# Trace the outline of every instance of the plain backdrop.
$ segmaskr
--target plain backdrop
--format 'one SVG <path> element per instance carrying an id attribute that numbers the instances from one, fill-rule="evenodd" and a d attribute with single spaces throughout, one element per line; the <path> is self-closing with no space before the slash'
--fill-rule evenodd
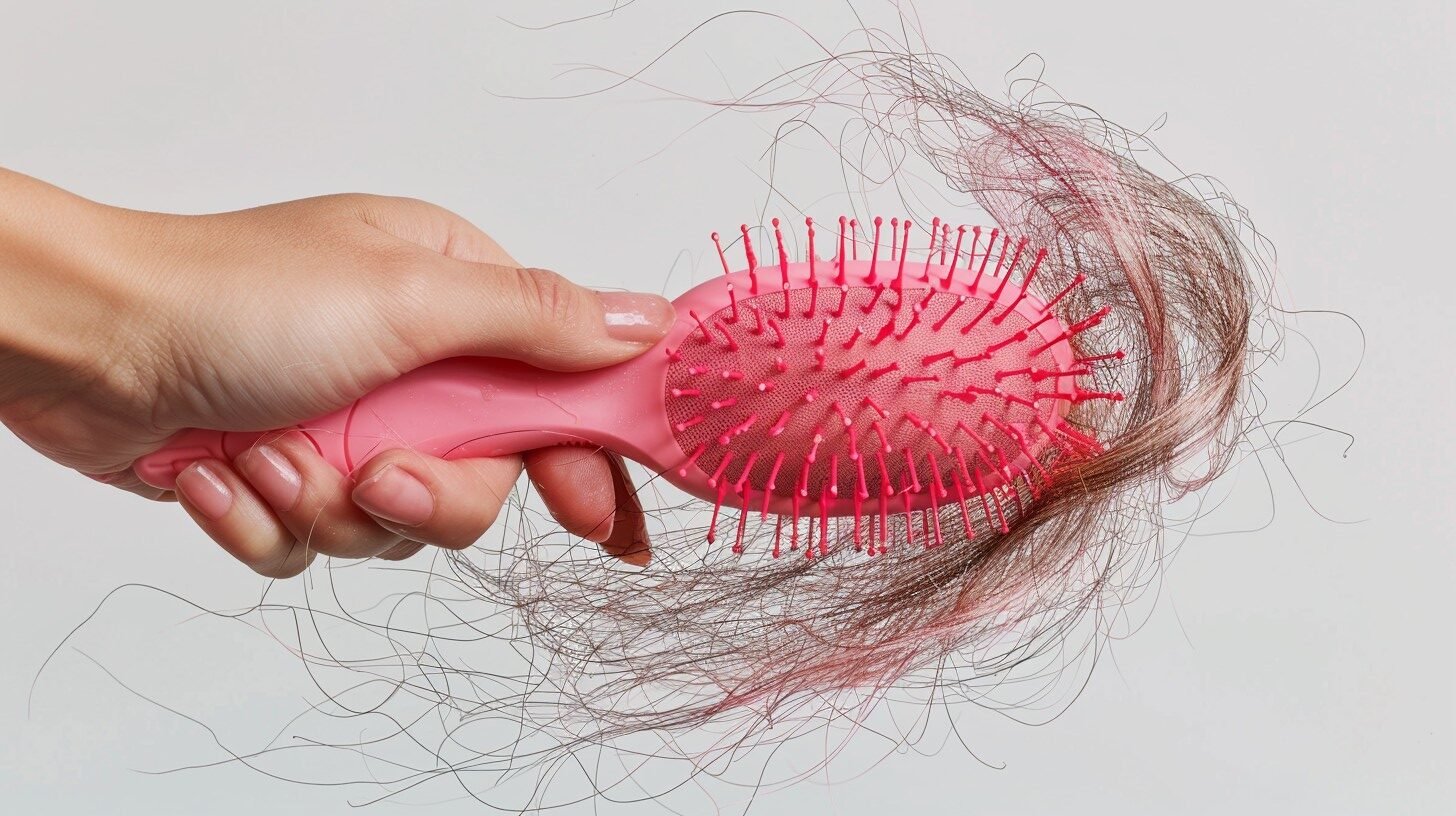
<path id="1" fill-rule="evenodd" d="M 1310 419 L 1353 434 L 1291 445 L 1288 456 L 1307 503 L 1285 478 L 1271 510 L 1258 466 L 1240 467 L 1228 484 L 1254 486 L 1211 529 L 1252 531 L 1184 541 L 1141 628 L 1113 645 L 1078 701 L 1050 724 L 1034 728 L 992 717 L 972 718 L 977 763 L 958 746 L 889 756 L 868 773 L 761 795 L 752 814 L 1445 813 L 1456 796 L 1455 536 L 1452 532 L 1451 304 L 1453 14 L 1445 2 L 982 2 L 919 0 L 918 9 L 933 43 L 989 91 L 1027 54 L 1039 54 L 1058 92 L 1134 129 L 1162 122 L 1155 139 L 1183 168 L 1220 177 L 1276 244 L 1285 302 L 1295 308 L 1345 310 L 1362 325 L 1369 346 L 1354 382 Z M 699 259 L 707 232 L 754 218 L 765 198 L 760 159 L 769 123 L 724 117 L 699 126 L 704 110 L 642 93 L 549 102 L 514 102 L 498 94 L 546 94 L 591 86 L 579 75 L 553 76 L 569 63 L 632 69 L 728 3 L 637 0 L 610 16 L 538 32 L 519 28 L 609 9 L 612 2 L 116 3 L 0 2 L 0 163 L 118 206 L 201 213 L 343 190 L 403 194 L 437 201 L 481 225 L 523 262 L 556 269 L 589 285 L 680 292 L 689 280 L 664 277 L 684 249 Z M 262 583 L 211 545 L 174 506 L 152 505 L 89 483 L 0 434 L 0 652 L 0 809 L 8 813 L 347 813 L 356 792 L 283 783 L 234 765 L 160 776 L 138 772 L 217 756 L 197 726 L 128 695 L 75 650 L 65 649 L 29 692 L 43 659 L 112 587 L 136 581 L 163 586 L 217 609 L 248 602 Z M 154 657 L 142 646 L 108 667 L 148 666 L 186 680 L 193 666 L 236 677 L 226 694 L 193 698 L 189 713 L 223 726 L 242 708 L 288 716 L 308 692 L 300 676 L 220 638 Z M 805 52 L 777 53 L 791 37 L 716 39 L 718 74 L 672 77 L 720 94 L 751 68 L 803 62 Z M 1323 343 L 1324 393 L 1354 368 L 1360 347 L 1348 322 L 1311 316 L 1294 324 Z M 138 642 L 181 614 L 120 604 L 77 643 Z M 855 27 L 850 5 L 840 0 L 757 2 L 832 40 Z M 483 812 L 446 785 L 428 813 Z M 893 19 L 879 0 L 859 1 L 868 20 Z M 383 803 L 377 812 L 416 812 L 414 804 Z M 621 812 L 584 804 L 561 813 Z M 1309 354 L 1293 370 L 1308 381 Z"/>

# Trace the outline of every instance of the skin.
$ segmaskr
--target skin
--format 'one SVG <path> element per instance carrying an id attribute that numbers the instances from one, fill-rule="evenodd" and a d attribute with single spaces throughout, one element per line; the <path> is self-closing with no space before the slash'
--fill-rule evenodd
<path id="1" fill-rule="evenodd" d="M 176 500 L 226 552 L 262 575 L 282 578 L 300 573 L 316 556 L 403 559 L 426 547 L 467 548 L 491 526 L 523 468 L 560 524 L 630 564 L 645 565 L 650 557 L 645 530 L 620 459 L 575 448 L 544 449 L 519 456 L 446 461 L 407 451 L 387 451 L 347 477 L 331 467 L 297 433 L 269 439 L 231 461 L 206 460 L 180 474 L 176 495 L 147 487 L 131 472 L 131 463 L 186 427 L 256 430 L 291 426 L 348 404 L 372 389 L 426 363 L 460 354 L 509 358 L 556 371 L 604 367 L 641 354 L 665 334 L 674 318 L 670 303 L 652 294 L 592 292 L 548 271 L 522 267 L 489 236 L 450 211 L 416 200 L 363 195 L 327 196 L 214 215 L 188 216 L 126 210 L 97 204 L 26 176 L 0 171 L 0 422 L 44 456 L 97 480 L 155 500 Z"/>

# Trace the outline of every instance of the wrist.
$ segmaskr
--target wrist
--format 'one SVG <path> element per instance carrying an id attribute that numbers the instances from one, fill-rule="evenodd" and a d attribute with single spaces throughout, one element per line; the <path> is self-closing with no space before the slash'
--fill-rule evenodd
<path id="1" fill-rule="evenodd" d="M 39 405 L 84 384 L 130 377 L 117 366 L 127 344 L 121 338 L 134 331 L 138 303 L 142 302 L 139 289 L 126 273 L 117 250 L 121 236 L 116 211 L 24 176 L 0 170 L 0 407 L 39 400 Z"/>

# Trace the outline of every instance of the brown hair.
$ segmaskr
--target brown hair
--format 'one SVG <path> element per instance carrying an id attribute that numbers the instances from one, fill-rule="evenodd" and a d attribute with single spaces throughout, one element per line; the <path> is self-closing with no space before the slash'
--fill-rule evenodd
<path id="1" fill-rule="evenodd" d="M 1266 350 L 1254 344 L 1268 307 L 1265 254 L 1247 216 L 1214 182 L 1197 176 L 1166 181 L 1138 162 L 1137 153 L 1156 156 L 1147 140 L 1068 103 L 1039 101 L 1045 86 L 1003 102 L 977 91 L 944 58 L 868 30 L 866 49 L 831 54 L 723 105 L 834 133 L 821 119 L 846 111 L 865 126 L 834 146 L 863 175 L 863 156 L 876 150 L 902 175 L 917 161 L 935 170 L 952 191 L 988 213 L 1000 228 L 1050 250 L 1039 284 L 1055 293 L 1082 275 L 1086 281 L 1067 296 L 1066 313 L 1080 316 L 1110 306 L 1109 318 L 1077 338 L 1079 354 L 1094 357 L 1125 348 L 1127 356 L 1098 363 L 1096 389 L 1124 392 L 1126 401 L 1080 403 L 1068 419 L 1107 446 L 1099 455 L 1050 460 L 1051 487 L 1015 503 L 1024 509 L 1008 533 L 983 527 L 933 550 L 906 549 L 870 561 L 839 545 L 830 558 L 772 560 L 703 549 L 701 528 L 681 524 L 690 506 L 657 517 L 666 528 L 654 536 L 655 567 L 642 574 L 612 574 L 600 561 L 547 544 L 499 553 L 498 563 L 456 574 L 484 597 L 516 609 L 532 647 L 550 656 L 551 722 L 571 745 L 655 732 L 678 734 L 718 719 L 734 722 L 719 750 L 730 750 L 809 707 L 809 716 L 874 699 L 875 691 L 913 684 L 984 702 L 986 686 L 1029 680 L 1036 689 L 1056 682 L 1048 667 L 1096 639 L 1108 600 L 1145 583 L 1161 555 L 1162 505 L 1206 485 L 1226 470 L 1252 416 L 1248 375 Z M 944 509 L 946 529 L 960 528 L 959 511 Z"/>

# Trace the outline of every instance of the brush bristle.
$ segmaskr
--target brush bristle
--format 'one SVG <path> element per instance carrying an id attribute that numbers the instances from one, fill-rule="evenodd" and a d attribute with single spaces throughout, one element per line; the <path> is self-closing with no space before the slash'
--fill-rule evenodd
<path id="1" fill-rule="evenodd" d="M 665 396 L 668 419 L 685 458 L 681 470 L 699 469 L 719 496 L 709 539 L 723 505 L 740 510 L 735 550 L 743 548 L 743 523 L 750 512 L 786 514 L 792 521 L 791 546 L 797 546 L 801 517 L 820 533 L 808 556 L 828 554 L 828 516 L 854 516 L 855 546 L 873 554 L 889 550 L 888 516 L 903 512 L 906 544 L 929 547 L 943 544 L 942 511 L 951 508 L 972 537 L 978 515 L 982 527 L 1005 532 L 1020 513 L 1023 489 L 1034 498 L 1047 486 L 1046 461 L 1064 454 L 1091 455 L 1101 446 L 1063 419 L 1070 405 L 1090 399 L 1121 400 L 1121 394 L 1081 390 L 1075 382 L 1093 363 L 1073 358 L 1071 340 L 1106 317 L 1105 309 L 1070 324 L 1058 319 L 1056 306 L 1079 281 L 1044 301 L 1033 288 L 1046 254 L 993 229 L 932 226 L 924 259 L 907 259 L 912 222 L 892 220 L 887 241 L 876 217 L 869 262 L 853 261 L 852 223 L 841 217 L 834 259 L 816 258 L 814 224 L 807 221 L 808 258 L 789 262 L 778 221 L 773 221 L 776 261 L 761 269 L 747 226 L 741 229 L 748 269 L 732 274 L 719 237 L 713 234 L 725 275 L 723 307 L 710 314 L 691 314 L 698 328 L 670 353 Z M 919 537 L 911 513 L 921 512 Z"/>

